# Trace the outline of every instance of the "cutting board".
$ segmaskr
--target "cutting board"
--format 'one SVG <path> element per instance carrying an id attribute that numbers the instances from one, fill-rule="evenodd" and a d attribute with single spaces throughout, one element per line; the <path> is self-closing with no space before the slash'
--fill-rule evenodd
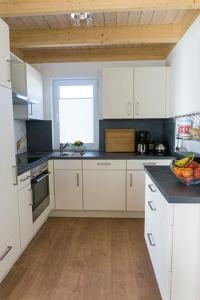
<path id="1" fill-rule="evenodd" d="M 105 152 L 135 152 L 135 130 L 133 129 L 105 129 Z"/>

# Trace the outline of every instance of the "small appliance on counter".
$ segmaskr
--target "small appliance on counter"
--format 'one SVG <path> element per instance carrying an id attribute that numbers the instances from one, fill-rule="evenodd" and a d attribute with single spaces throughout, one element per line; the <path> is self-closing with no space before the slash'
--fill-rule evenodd
<path id="1" fill-rule="evenodd" d="M 149 152 L 150 135 L 150 132 L 148 131 L 140 131 L 138 132 L 137 133 L 137 150 L 138 154 L 145 154 Z"/>
<path id="2" fill-rule="evenodd" d="M 166 154 L 167 153 L 167 149 L 165 145 L 166 144 L 161 143 L 159 144 L 155 147 L 155 154 L 159 156 L 162 156 Z"/>

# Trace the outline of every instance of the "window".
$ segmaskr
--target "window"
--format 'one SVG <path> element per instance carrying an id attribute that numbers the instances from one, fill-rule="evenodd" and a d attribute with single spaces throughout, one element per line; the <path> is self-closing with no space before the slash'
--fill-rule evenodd
<path id="1" fill-rule="evenodd" d="M 54 120 L 55 142 L 58 146 L 61 143 L 65 143 L 67 142 L 72 143 L 76 140 L 81 140 L 86 145 L 87 149 L 98 149 L 98 127 L 97 92 L 97 80 L 82 79 L 82 80 L 67 80 L 55 80 L 54 83 Z"/>

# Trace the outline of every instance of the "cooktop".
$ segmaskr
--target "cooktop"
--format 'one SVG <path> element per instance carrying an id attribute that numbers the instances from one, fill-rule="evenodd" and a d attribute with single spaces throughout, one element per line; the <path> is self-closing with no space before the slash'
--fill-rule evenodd
<path id="1" fill-rule="evenodd" d="M 17 158 L 16 156 L 16 161 L 17 165 L 28 165 L 36 162 L 37 161 L 41 160 L 43 158 L 39 157 L 34 157 L 22 156 L 18 156 Z"/>

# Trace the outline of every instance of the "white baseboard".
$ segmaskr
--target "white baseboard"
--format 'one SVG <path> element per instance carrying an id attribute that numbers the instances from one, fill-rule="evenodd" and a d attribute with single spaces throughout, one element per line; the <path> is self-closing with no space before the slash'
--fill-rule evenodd
<path id="1" fill-rule="evenodd" d="M 75 211 L 57 210 L 52 210 L 50 214 L 49 213 L 49 217 L 80 217 L 99 218 L 144 218 L 144 212 L 140 212 L 114 211 Z"/>

